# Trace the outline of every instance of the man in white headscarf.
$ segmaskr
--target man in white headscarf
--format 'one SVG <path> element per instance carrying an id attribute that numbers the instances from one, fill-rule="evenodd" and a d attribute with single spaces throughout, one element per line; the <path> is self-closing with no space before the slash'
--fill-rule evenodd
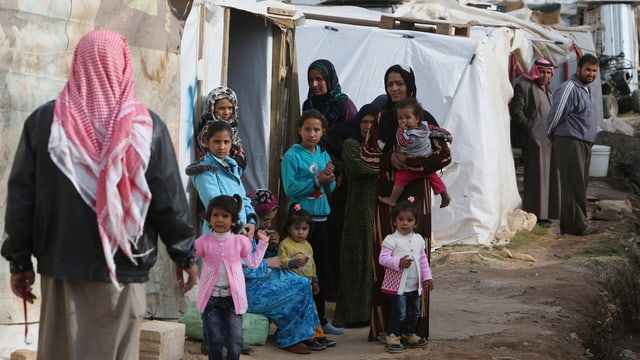
<path id="1" fill-rule="evenodd" d="M 162 120 L 136 100 L 132 65 L 128 46 L 123 35 L 107 30 L 95 30 L 84 36 L 76 46 L 68 81 L 56 100 L 44 104 L 29 116 L 25 123 L 8 182 L 6 221 L 6 237 L 1 253 L 10 263 L 12 292 L 33 303 L 32 287 L 35 279 L 31 256 L 37 258 L 42 297 L 37 359 L 137 359 L 139 355 L 139 336 L 141 321 L 146 309 L 145 284 L 157 257 L 157 240 L 160 236 L 177 268 L 176 274 L 183 292 L 194 286 L 198 267 L 194 265 L 193 228 L 170 137 Z M 183 281 L 183 270 L 188 273 L 187 285 Z"/>

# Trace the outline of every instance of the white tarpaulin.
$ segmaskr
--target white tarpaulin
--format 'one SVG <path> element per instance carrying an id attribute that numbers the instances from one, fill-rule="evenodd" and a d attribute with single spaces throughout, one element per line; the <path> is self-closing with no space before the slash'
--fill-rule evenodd
<path id="1" fill-rule="evenodd" d="M 433 216 L 433 231 L 440 244 L 459 242 L 475 244 L 488 244 L 496 231 L 506 231 L 506 215 L 520 204 L 509 140 L 509 117 L 507 105 L 513 91 L 508 80 L 508 61 L 513 31 L 505 28 L 491 29 L 487 37 L 483 30 L 477 33 L 478 39 L 447 36 L 420 32 L 391 30 L 308 20 L 296 29 L 296 46 L 298 59 L 300 95 L 302 100 L 307 97 L 306 69 L 313 60 L 320 58 L 328 59 L 335 65 L 343 91 L 360 107 L 370 102 L 378 95 L 384 93 L 384 73 L 389 66 L 398 63 L 410 65 L 416 74 L 418 100 L 436 117 L 441 126 L 453 132 L 452 163 L 443 171 L 443 179 L 453 199 L 450 206 L 444 209 L 439 208 L 439 199 L 434 199 Z"/>

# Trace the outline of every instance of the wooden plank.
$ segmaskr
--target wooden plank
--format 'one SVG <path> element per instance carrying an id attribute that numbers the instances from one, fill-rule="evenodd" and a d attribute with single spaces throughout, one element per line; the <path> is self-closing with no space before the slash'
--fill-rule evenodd
<path id="1" fill-rule="evenodd" d="M 388 16 L 382 15 L 380 19 L 379 26 L 380 28 L 387 29 L 394 29 L 395 23 L 395 18 Z"/>
<path id="2" fill-rule="evenodd" d="M 470 32 L 470 26 L 467 24 L 447 22 L 443 21 L 420 19 L 382 15 L 380 21 L 380 27 L 386 29 L 411 30 L 415 31 L 432 32 L 445 35 L 449 35 L 464 36 L 468 37 Z"/>
<path id="3" fill-rule="evenodd" d="M 288 55 L 287 33 L 276 27 L 273 27 L 273 33 L 271 79 L 271 109 L 269 141 L 269 171 L 268 188 L 277 196 L 279 191 L 280 175 L 280 160 L 283 154 L 284 143 L 285 139 L 283 135 L 283 131 L 287 123 L 287 109 L 285 105 L 289 100 L 287 95 L 286 82 L 288 75 L 287 59 Z"/>
<path id="4" fill-rule="evenodd" d="M 278 8 L 274 7 L 268 7 L 267 9 L 267 13 L 270 14 L 284 16 L 292 17 L 296 14 L 296 10 Z"/>
<path id="5" fill-rule="evenodd" d="M 229 47 L 230 20 L 231 14 L 231 9 L 225 6 L 224 11 L 223 37 L 222 52 L 221 80 L 220 85 L 223 86 L 227 86 L 228 76 Z"/>
<path id="6" fill-rule="evenodd" d="M 353 25 L 374 27 L 378 27 L 381 21 L 375 20 L 359 19 L 343 18 L 345 17 L 334 16 L 315 14 L 305 14 L 305 19 L 317 20 L 345 24 Z"/>

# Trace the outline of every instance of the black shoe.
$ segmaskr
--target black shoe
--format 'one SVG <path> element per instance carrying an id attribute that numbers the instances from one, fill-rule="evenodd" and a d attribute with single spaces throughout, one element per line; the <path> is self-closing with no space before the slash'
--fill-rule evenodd
<path id="1" fill-rule="evenodd" d="M 305 342 L 305 345 L 310 349 L 314 351 L 326 350 L 326 346 L 322 344 L 318 341 L 316 340 L 311 341 Z"/>
<path id="2" fill-rule="evenodd" d="M 256 350 L 252 345 L 246 344 L 243 343 L 241 353 L 245 355 L 248 355 L 252 353 Z"/>
<path id="3" fill-rule="evenodd" d="M 333 340 L 326 337 L 322 337 L 315 340 L 326 347 L 332 347 L 336 345 L 337 344 L 336 341 Z"/>
<path id="4" fill-rule="evenodd" d="M 207 355 L 208 355 L 209 351 L 208 345 L 206 340 L 203 340 L 201 343 L 201 348 L 200 346 L 201 352 L 202 354 Z"/>
<path id="5" fill-rule="evenodd" d="M 551 221 L 546 219 L 541 219 L 537 221 L 537 225 L 543 228 L 549 228 L 551 224 Z"/>

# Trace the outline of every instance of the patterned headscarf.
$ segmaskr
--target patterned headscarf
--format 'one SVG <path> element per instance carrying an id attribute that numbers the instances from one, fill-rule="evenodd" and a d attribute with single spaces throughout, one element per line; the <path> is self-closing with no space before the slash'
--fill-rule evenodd
<path id="1" fill-rule="evenodd" d="M 214 121 L 226 121 L 215 114 L 214 108 L 216 101 L 223 99 L 228 99 L 232 104 L 234 108 L 233 114 L 231 118 L 228 122 L 231 126 L 232 130 L 232 140 L 234 145 L 241 148 L 241 140 L 240 140 L 238 127 L 239 123 L 239 114 L 237 96 L 235 92 L 232 89 L 225 86 L 220 86 L 210 91 L 205 102 L 202 113 L 202 120 L 203 126 L 200 131 L 197 138 L 198 142 L 198 152 L 197 157 L 205 153 L 207 148 L 206 141 L 206 135 L 209 125 Z"/>
<path id="2" fill-rule="evenodd" d="M 149 110 L 136 100 L 133 72 L 129 49 L 125 38 L 120 34 L 107 30 L 95 30 L 82 37 L 75 50 L 68 81 L 56 100 L 48 147 L 51 159 L 72 183 L 86 204 L 96 212 L 99 233 L 111 281 L 117 285 L 114 257 L 119 248 L 135 264 L 130 245 L 136 246 L 138 238 L 143 234 L 143 228 L 151 198 L 151 194 L 145 175 L 150 156 L 153 125 Z"/>
<path id="3" fill-rule="evenodd" d="M 278 208 L 278 202 L 274 194 L 270 191 L 266 189 L 256 189 L 247 195 L 251 200 L 251 204 L 259 218 L 262 218 L 270 212 Z"/>
<path id="4" fill-rule="evenodd" d="M 344 105 L 348 98 L 341 90 L 336 70 L 331 62 L 323 59 L 313 61 L 308 69 L 307 75 L 311 70 L 316 70 L 320 72 L 325 80 L 327 87 L 327 93 L 322 95 L 315 96 L 309 88 L 308 97 L 303 104 L 303 110 L 315 109 L 321 112 L 327 120 L 328 124 L 327 129 L 329 129 L 339 120 L 340 116 L 343 111 Z"/>
<path id="5" fill-rule="evenodd" d="M 532 81 L 537 80 L 540 76 L 539 68 L 542 67 L 551 69 L 551 74 L 553 78 L 554 72 L 554 67 L 552 63 L 546 59 L 540 58 L 535 61 L 530 71 L 522 74 L 522 78 Z"/>

